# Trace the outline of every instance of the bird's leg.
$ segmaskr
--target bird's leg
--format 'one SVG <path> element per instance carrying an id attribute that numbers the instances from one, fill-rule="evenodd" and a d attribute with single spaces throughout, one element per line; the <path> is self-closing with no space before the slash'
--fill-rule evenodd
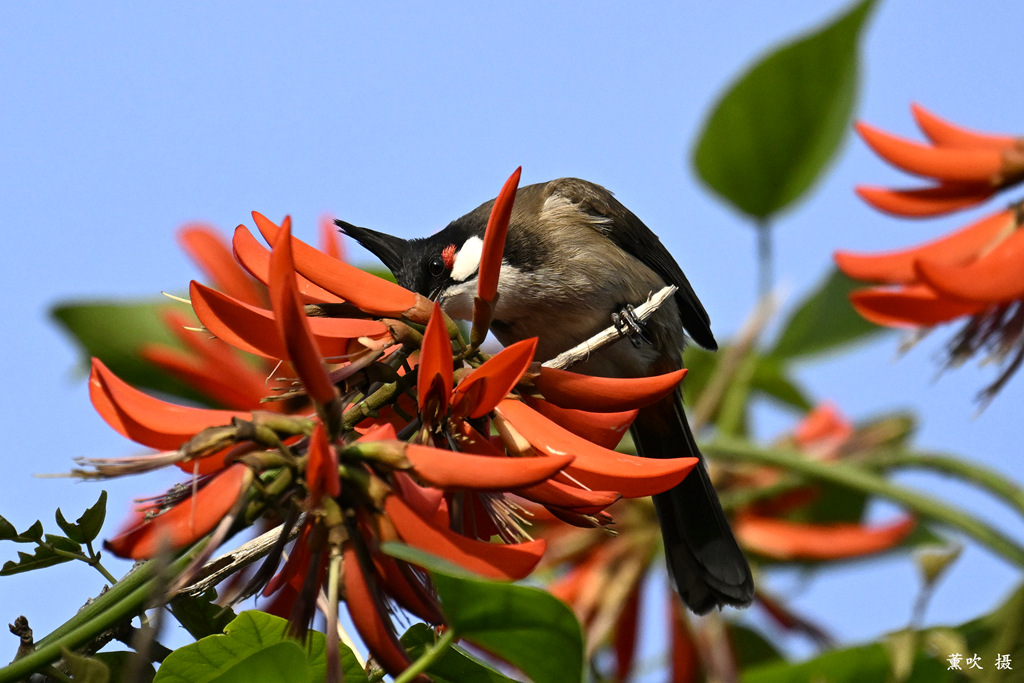
<path id="1" fill-rule="evenodd" d="M 621 311 L 612 313 L 611 318 L 613 324 L 619 333 L 621 335 L 628 338 L 635 348 L 640 348 L 643 342 L 650 344 L 650 340 L 643 334 L 646 323 L 635 314 L 633 305 L 627 304 Z"/>

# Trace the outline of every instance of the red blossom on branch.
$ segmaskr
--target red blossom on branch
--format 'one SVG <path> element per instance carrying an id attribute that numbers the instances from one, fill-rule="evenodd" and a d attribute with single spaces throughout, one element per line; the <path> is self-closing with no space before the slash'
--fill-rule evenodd
<path id="1" fill-rule="evenodd" d="M 393 675 L 409 663 L 391 624 L 389 604 L 394 603 L 432 624 L 444 621 L 425 571 L 380 552 L 382 543 L 397 540 L 440 556 L 468 570 L 497 579 L 521 579 L 540 562 L 546 542 L 532 539 L 527 530 L 533 508 L 577 526 L 603 526 L 612 519 L 604 510 L 621 497 L 649 496 L 677 485 L 697 463 L 695 459 L 644 460 L 612 450 L 639 409 L 675 390 L 684 372 L 640 380 L 599 379 L 534 367 L 535 340 L 526 340 L 489 356 L 463 341 L 458 330 L 433 301 L 356 268 L 293 237 L 289 218 L 279 225 L 254 212 L 255 225 L 270 247 L 261 246 L 245 226 L 235 230 L 230 261 L 227 246 L 206 228 L 188 227 L 181 238 L 217 288 L 191 283 L 192 308 L 208 336 L 183 329 L 180 316 L 170 320 L 190 349 L 186 354 L 149 349 L 146 355 L 231 409 L 188 407 L 143 394 L 118 378 L 95 359 L 89 391 L 97 411 L 117 432 L 158 453 L 119 459 L 88 460 L 89 476 L 113 476 L 174 465 L 193 475 L 193 481 L 160 498 L 146 501 L 107 547 L 118 555 L 140 559 L 184 547 L 210 536 L 219 544 L 248 520 L 265 513 L 286 519 L 282 534 L 296 536 L 284 562 L 285 544 L 278 544 L 243 595 L 261 590 L 268 610 L 289 617 L 297 635 L 309 627 L 319 595 L 342 595 L 356 626 L 376 659 Z M 487 285 L 482 277 L 478 306 L 491 305 L 519 171 L 506 184 L 489 225 L 481 262 L 491 264 Z M 241 361 L 241 353 L 258 357 L 259 365 Z"/>
<path id="2" fill-rule="evenodd" d="M 950 345 L 948 364 L 955 365 L 982 351 L 1005 367 L 999 376 L 982 394 L 990 399 L 1024 361 L 1024 275 L 1024 234 L 1021 230 L 1021 209 L 1019 205 L 982 218 L 953 233 L 917 247 L 879 254 L 859 254 L 840 250 L 835 256 L 838 267 L 852 278 L 880 285 L 855 291 L 850 298 L 859 314 L 880 325 L 926 330 L 943 323 L 964 319 L 963 326 Z M 978 133 L 955 126 L 914 105 L 914 117 L 932 145 L 916 144 L 861 123 L 857 128 L 863 138 L 880 156 L 901 169 L 937 180 L 939 184 L 925 189 L 901 190 L 859 187 L 856 192 L 875 208 L 900 216 L 919 217 L 939 215 L 978 204 L 999 191 L 1024 181 L 1024 139 Z"/>

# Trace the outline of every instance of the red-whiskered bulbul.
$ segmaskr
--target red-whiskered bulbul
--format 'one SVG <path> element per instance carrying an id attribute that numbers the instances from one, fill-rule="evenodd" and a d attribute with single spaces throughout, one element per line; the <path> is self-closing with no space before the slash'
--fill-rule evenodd
<path id="1" fill-rule="evenodd" d="M 703 348 L 717 349 L 706 312 L 680 268 L 655 234 L 605 188 L 579 179 L 565 178 L 519 188 L 515 197 L 500 273 L 492 332 L 504 346 L 529 337 L 538 337 L 536 360 L 544 361 L 586 340 L 615 321 L 634 332 L 602 348 L 570 370 L 598 376 L 641 377 L 670 372 L 681 368 L 685 333 Z M 630 430 L 640 456 L 657 458 L 695 456 L 701 462 L 677 487 L 653 497 L 663 534 L 669 570 L 686 605 L 700 615 L 722 605 L 749 606 L 754 589 L 749 566 L 728 524 L 683 411 L 681 392 L 677 392 L 640 411 Z M 471 319 L 484 234 L 494 199 L 453 222 L 431 237 L 408 240 L 338 221 L 340 228 L 377 256 L 392 271 L 401 286 L 438 300 L 445 311 L 454 318 Z M 641 325 L 630 315 L 629 305 L 640 303 L 669 283 L 679 290 Z"/>

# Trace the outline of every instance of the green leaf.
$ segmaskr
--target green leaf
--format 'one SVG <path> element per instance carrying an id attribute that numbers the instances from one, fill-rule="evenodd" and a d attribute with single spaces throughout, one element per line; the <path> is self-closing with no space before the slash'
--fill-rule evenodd
<path id="1" fill-rule="evenodd" d="M 191 314 L 187 306 L 164 299 L 129 302 L 116 301 L 74 302 L 59 305 L 50 310 L 51 316 L 80 346 L 85 356 L 99 358 L 119 377 L 134 386 L 148 388 L 208 405 L 209 401 L 185 383 L 171 376 L 143 359 L 140 354 L 142 348 L 152 343 L 179 349 L 184 348 L 164 323 L 161 316 L 164 312 L 172 310 Z"/>
<path id="2" fill-rule="evenodd" d="M 76 521 L 76 525 L 82 530 L 83 542 L 90 542 L 98 536 L 105 520 L 107 493 L 104 489 L 100 494 L 96 503 L 87 509 Z"/>
<path id="3" fill-rule="evenodd" d="M 44 568 L 70 561 L 74 558 L 56 554 L 55 549 L 81 554 L 81 548 L 79 544 L 64 537 L 47 534 L 46 541 L 51 547 L 40 545 L 36 547 L 34 553 L 18 552 L 19 560 L 6 562 L 0 570 L 0 576 L 6 576 Z"/>
<path id="4" fill-rule="evenodd" d="M 582 680 L 584 657 L 583 637 L 581 628 L 570 608 L 544 590 L 475 577 L 446 561 L 401 544 L 385 543 L 381 547 L 386 553 L 428 569 L 438 593 L 446 620 L 457 636 L 465 639 L 512 664 L 536 683 L 569 683 Z"/>
<path id="5" fill-rule="evenodd" d="M 743 624 L 730 621 L 726 622 L 729 636 L 729 642 L 737 659 L 737 667 L 742 670 L 758 665 L 781 660 L 781 654 L 774 644 L 757 631 Z"/>
<path id="6" fill-rule="evenodd" d="M 200 596 L 182 595 L 175 598 L 168 606 L 171 613 L 193 638 L 197 640 L 209 636 L 223 633 L 230 622 L 236 618 L 236 614 L 230 608 L 214 604 L 218 594 L 214 588 L 210 588 Z"/>
<path id="7" fill-rule="evenodd" d="M 65 648 L 62 652 L 62 658 L 68 670 L 76 683 L 108 683 L 111 678 L 111 672 L 105 663 L 96 659 L 74 653 Z"/>
<path id="8" fill-rule="evenodd" d="M 438 683 L 516 683 L 514 679 L 509 678 L 485 663 L 479 661 L 457 646 L 452 645 L 447 648 L 440 658 L 427 668 L 427 673 Z M 434 631 L 425 624 L 415 624 L 401 637 L 401 641 L 413 661 L 422 657 L 427 650 L 435 645 L 436 637 Z"/>
<path id="9" fill-rule="evenodd" d="M 858 45 L 862 28 L 875 0 L 863 0 L 838 19 L 815 32 L 779 48 L 749 68 L 714 106 L 694 151 L 693 162 L 700 177 L 716 193 L 744 213 L 763 220 L 782 210 L 810 188 L 837 150 L 849 127 L 859 78 Z"/>
<path id="10" fill-rule="evenodd" d="M 8 540 L 23 543 L 29 543 L 41 541 L 43 537 L 43 527 L 41 521 L 37 520 L 25 531 Z"/>
<path id="11" fill-rule="evenodd" d="M 19 536 L 13 524 L 0 515 L 0 540 L 14 540 Z"/>
<path id="12" fill-rule="evenodd" d="M 793 379 L 786 374 L 787 367 L 777 359 L 769 356 L 759 355 L 750 380 L 751 389 L 766 396 L 785 406 L 793 408 L 802 413 L 811 410 L 813 406 L 804 389 Z"/>
<path id="13" fill-rule="evenodd" d="M 777 359 L 788 359 L 802 358 L 834 350 L 887 330 L 863 319 L 853 308 L 849 300 L 849 295 L 859 284 L 833 268 L 821 285 L 802 302 L 784 324 L 772 350 L 768 354 Z"/>
<path id="14" fill-rule="evenodd" d="M 242 613 L 227 626 L 223 635 L 212 635 L 172 652 L 161 665 L 154 680 L 158 683 L 246 682 L 260 680 L 275 680 L 322 682 L 326 676 L 326 637 L 321 633 L 311 631 L 304 645 L 288 637 L 288 621 L 259 611 L 251 610 Z M 366 681 L 365 675 L 349 649 L 339 646 L 346 683 Z"/>
<path id="15" fill-rule="evenodd" d="M 150 662 L 140 663 L 136 660 L 140 658 L 136 653 L 128 651 L 116 651 L 112 652 L 101 652 L 94 655 L 93 659 L 98 660 L 107 666 L 110 673 L 110 680 L 115 683 L 151 683 L 156 673 L 155 667 Z M 132 674 L 132 679 L 128 678 L 128 674 Z"/>
<path id="16" fill-rule="evenodd" d="M 78 526 L 69 522 L 65 519 L 61 510 L 58 507 L 55 513 L 56 522 L 61 529 L 68 537 L 70 539 L 80 544 L 84 542 L 82 534 Z"/>

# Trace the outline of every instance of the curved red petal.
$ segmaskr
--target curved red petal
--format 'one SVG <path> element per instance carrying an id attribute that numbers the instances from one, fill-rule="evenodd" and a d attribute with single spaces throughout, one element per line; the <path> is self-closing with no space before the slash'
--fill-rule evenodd
<path id="1" fill-rule="evenodd" d="M 317 421 L 309 440 L 306 477 L 311 499 L 318 501 L 323 494 L 333 498 L 340 494 L 340 479 L 338 471 L 338 458 L 337 453 L 329 441 L 326 429 L 321 421 Z"/>
<path id="2" fill-rule="evenodd" d="M 422 579 L 411 565 L 377 552 L 372 559 L 376 570 L 387 594 L 395 600 L 405 609 L 429 624 L 442 624 L 444 619 L 436 599 L 431 593 L 428 580 Z"/>
<path id="3" fill-rule="evenodd" d="M 546 506 L 553 506 L 570 510 L 583 514 L 593 515 L 602 511 L 623 497 L 618 493 L 613 491 L 597 491 L 581 488 L 577 485 L 571 485 L 552 480 L 548 480 L 533 486 L 517 490 L 513 492 L 521 497 Z"/>
<path id="4" fill-rule="evenodd" d="M 670 612 L 671 628 L 671 641 L 670 645 L 671 657 L 671 680 L 676 683 L 696 683 L 702 679 L 701 655 L 690 627 L 681 601 L 673 599 L 666 602 Z"/>
<path id="5" fill-rule="evenodd" d="M 193 281 L 190 286 L 190 295 L 194 311 L 202 324 L 216 337 L 243 351 L 275 360 L 287 358 L 287 348 L 281 339 L 273 312 L 248 305 Z M 387 327 L 380 321 L 354 318 L 305 317 L 309 329 L 316 340 L 317 347 L 329 358 L 337 358 L 348 354 L 350 341 L 361 337 L 380 338 L 389 334 Z"/>
<path id="6" fill-rule="evenodd" d="M 291 244 L 295 254 L 295 270 L 319 286 L 353 304 L 362 310 L 373 315 L 400 317 L 409 309 L 417 305 L 417 295 L 395 284 L 330 257 L 298 239 L 292 238 Z M 257 212 L 252 212 L 257 227 L 268 243 L 275 243 L 280 228 Z"/>
<path id="7" fill-rule="evenodd" d="M 915 102 L 911 107 L 912 113 L 921 131 L 936 145 L 949 147 L 1002 149 L 1013 147 L 1016 139 L 1012 136 L 981 133 L 964 128 L 954 124 L 933 114 Z"/>
<path id="8" fill-rule="evenodd" d="M 570 455 L 539 457 L 492 457 L 439 449 L 427 446 L 409 444 L 405 449 L 406 456 L 413 465 L 418 476 L 433 486 L 444 489 L 466 489 L 484 491 L 502 491 L 530 486 L 548 479 L 564 469 L 574 458 Z"/>
<path id="9" fill-rule="evenodd" d="M 198 363 L 195 357 L 175 349 L 158 345 L 147 345 L 140 348 L 139 355 L 148 362 L 181 380 L 200 393 L 220 405 L 228 408 L 242 410 L 259 408 L 272 411 L 283 410 L 284 406 L 273 403 L 261 405 L 261 400 L 267 393 L 264 381 L 250 368 L 239 368 L 223 369 L 213 365 Z"/>
<path id="10" fill-rule="evenodd" d="M 565 468 L 565 473 L 591 490 L 618 491 L 625 497 L 647 496 L 667 490 L 680 483 L 698 462 L 696 458 L 650 459 L 623 454 L 591 443 L 552 422 L 521 402 L 505 399 L 494 410 L 509 422 L 535 449 L 550 455 L 573 454 L 576 458 L 573 463 Z"/>
<path id="11" fill-rule="evenodd" d="M 93 358 L 89 385 L 90 397 L 95 409 L 110 426 L 123 435 L 143 445 L 159 450 L 175 450 L 199 432 L 208 427 L 230 424 L 232 418 L 251 419 L 251 412 L 207 409 L 182 406 L 159 400 L 132 387 L 117 377 L 99 359 Z"/>
<path id="12" fill-rule="evenodd" d="M 1024 230 L 1015 230 L 988 253 L 972 262 L 964 264 L 950 264 L 923 259 L 917 262 L 917 274 L 921 280 L 942 295 L 968 302 L 987 303 L 1009 303 L 1024 297 Z"/>
<path id="13" fill-rule="evenodd" d="M 919 144 L 885 132 L 864 123 L 858 123 L 856 129 L 867 144 L 881 157 L 895 166 L 914 174 L 948 181 L 963 182 L 988 182 L 999 185 L 1003 163 L 1001 151 L 996 149 L 968 149 L 948 147 L 933 147 Z"/>
<path id="14" fill-rule="evenodd" d="M 147 521 L 142 521 L 139 516 L 130 527 L 104 543 L 105 547 L 119 557 L 139 560 L 151 558 L 165 548 L 176 550 L 195 542 L 213 530 L 248 488 L 252 479 L 250 470 L 242 464 L 235 464 L 209 479 L 194 496 L 182 500 L 165 512 Z"/>
<path id="15" fill-rule="evenodd" d="M 397 440 L 397 433 L 395 427 L 389 423 L 382 423 L 371 426 L 356 440 L 359 442 L 369 442 L 385 440 Z"/>
<path id="16" fill-rule="evenodd" d="M 617 412 L 592 412 L 559 407 L 543 400 L 525 396 L 524 402 L 552 421 L 591 442 L 612 450 L 618 445 L 638 413 L 639 409 Z"/>
<path id="17" fill-rule="evenodd" d="M 280 571 L 271 578 L 261 591 L 261 595 L 265 597 L 270 595 L 289 586 L 294 587 L 296 594 L 301 589 L 312 555 L 310 544 L 310 534 L 314 526 L 307 521 L 300 529 L 296 540 L 288 557 Z M 287 610 L 282 616 L 287 619 L 291 610 L 291 603 Z"/>
<path id="18" fill-rule="evenodd" d="M 451 341 L 448 335 L 443 313 L 438 303 L 434 302 L 433 311 L 422 339 L 418 366 L 417 388 L 420 411 L 425 420 L 437 420 L 439 415 L 427 414 L 447 410 L 452 391 L 453 377 L 453 358 Z"/>
<path id="19" fill-rule="evenodd" d="M 589 376 L 542 366 L 540 374 L 534 382 L 536 387 L 550 403 L 563 407 L 596 412 L 614 412 L 630 410 L 647 406 L 670 394 L 684 378 L 687 371 L 683 369 L 665 374 L 640 378 L 610 378 Z"/>
<path id="20" fill-rule="evenodd" d="M 270 250 L 260 244 L 244 225 L 239 225 L 235 231 L 232 242 L 233 250 L 235 257 L 245 270 L 251 274 L 254 278 L 265 285 L 269 284 L 270 258 Z M 308 303 L 334 303 L 342 301 L 340 297 L 313 283 L 301 275 L 297 273 L 296 278 L 298 289 L 304 301 Z"/>
<path id="21" fill-rule="evenodd" d="M 793 435 L 798 446 L 805 447 L 824 442 L 844 442 L 854 434 L 854 427 L 839 411 L 832 402 L 825 402 L 817 406 L 803 417 L 794 430 Z"/>
<path id="22" fill-rule="evenodd" d="M 478 276 L 478 297 L 491 303 L 495 298 L 508 227 L 522 170 L 519 166 L 504 184 L 492 207 L 484 237 Z"/>
<path id="23" fill-rule="evenodd" d="M 376 659 L 389 674 L 396 675 L 405 670 L 411 664 L 408 656 L 398 639 L 389 620 L 385 615 L 387 609 L 378 586 L 372 585 L 359 561 L 357 553 L 352 542 L 345 544 L 343 550 L 345 601 L 354 625 L 361 638 Z"/>
<path id="24" fill-rule="evenodd" d="M 333 258 L 343 262 L 346 260 L 343 246 L 341 240 L 341 234 L 338 228 L 335 224 L 333 216 L 323 215 L 318 219 L 318 227 L 320 242 L 320 251 L 325 254 Z"/>
<path id="25" fill-rule="evenodd" d="M 261 306 L 266 302 L 266 293 L 235 260 L 226 239 L 217 230 L 206 224 L 192 223 L 184 226 L 178 232 L 178 240 L 182 247 L 202 269 L 207 276 L 216 287 L 233 297 L 250 305 Z"/>
<path id="26" fill-rule="evenodd" d="M 452 398 L 453 414 L 466 416 L 472 419 L 478 418 L 490 413 L 500 400 L 504 399 L 513 389 L 529 367 L 535 354 L 537 338 L 529 338 L 513 344 L 502 350 L 473 371 L 455 387 Z M 474 393 L 473 405 L 461 405 L 464 397 L 468 397 L 476 384 L 479 391 Z"/>
<path id="27" fill-rule="evenodd" d="M 736 519 L 733 526 L 738 539 L 745 548 L 765 556 L 781 560 L 828 560 L 862 556 L 884 551 L 898 545 L 914 528 L 917 522 L 912 518 L 905 518 L 884 526 L 871 528 L 857 524 L 816 524 L 800 523 L 749 514 L 745 514 Z"/>
<path id="28" fill-rule="evenodd" d="M 443 490 L 431 487 L 421 486 L 414 481 L 411 476 L 404 472 L 396 471 L 393 475 L 395 490 L 407 505 L 411 507 L 422 517 L 429 519 L 435 519 L 440 521 L 447 520 L 448 513 Z"/>
<path id="29" fill-rule="evenodd" d="M 190 284 L 190 300 L 197 317 L 206 329 L 217 338 L 245 352 L 271 359 L 283 359 L 286 354 L 286 349 L 280 338 L 271 312 L 247 305 L 222 293 L 204 286 L 193 280 Z"/>
<path id="30" fill-rule="evenodd" d="M 857 312 L 866 319 L 878 325 L 897 327 L 928 327 L 953 320 L 966 315 L 971 315 L 984 309 L 986 305 L 965 303 L 941 296 L 927 286 L 908 286 L 897 289 L 869 288 L 856 291 L 850 295 L 851 303 Z"/>
<path id="31" fill-rule="evenodd" d="M 266 392 L 265 377 L 242 358 L 230 345 L 219 339 L 210 339 L 208 335 L 199 333 L 194 329 L 196 317 L 187 316 L 175 310 L 169 310 L 162 313 L 161 317 L 165 325 L 191 352 L 190 356 L 197 371 L 205 373 L 211 381 L 218 381 L 229 384 L 240 384 L 234 392 L 247 396 L 244 403 L 223 403 L 227 407 L 241 409 L 256 407 Z M 161 348 L 157 345 L 148 345 L 141 350 L 145 358 L 148 349 Z M 190 376 L 186 381 L 192 381 Z"/>
<path id="32" fill-rule="evenodd" d="M 893 189 L 865 186 L 856 186 L 855 191 L 866 203 L 883 212 L 902 217 L 929 217 L 941 215 L 972 207 L 990 198 L 999 189 L 987 183 L 974 184 L 942 184 L 932 187 L 913 189 Z"/>
<path id="33" fill-rule="evenodd" d="M 337 397 L 337 392 L 331 381 L 323 360 L 323 354 L 313 336 L 296 287 L 292 255 L 292 240 L 290 232 L 290 220 L 286 218 L 275 240 L 270 262 L 270 296 L 278 332 L 287 350 L 285 358 L 291 362 L 308 395 L 317 403 L 326 404 Z"/>
<path id="34" fill-rule="evenodd" d="M 543 555 L 545 544 L 544 540 L 538 540 L 515 544 L 491 543 L 468 538 L 455 533 L 444 527 L 436 526 L 416 513 L 399 495 L 391 495 L 385 499 L 385 509 L 402 539 L 407 544 L 448 560 L 463 568 L 490 578 L 509 580 L 519 580 L 530 574 Z"/>
<path id="35" fill-rule="evenodd" d="M 920 260 L 948 264 L 968 263 L 1015 229 L 1016 221 L 1012 211 L 1001 211 L 983 218 L 963 228 L 930 242 L 908 249 L 870 254 L 837 251 L 834 255 L 837 267 L 850 277 L 860 280 L 893 284 L 908 284 L 918 281 L 918 276 L 914 264 Z"/>
<path id="36" fill-rule="evenodd" d="M 640 587 L 639 583 L 630 590 L 616 623 L 613 636 L 613 644 L 616 656 L 616 672 L 618 681 L 626 681 L 633 667 L 637 641 L 639 621 L 640 593 Z"/>

